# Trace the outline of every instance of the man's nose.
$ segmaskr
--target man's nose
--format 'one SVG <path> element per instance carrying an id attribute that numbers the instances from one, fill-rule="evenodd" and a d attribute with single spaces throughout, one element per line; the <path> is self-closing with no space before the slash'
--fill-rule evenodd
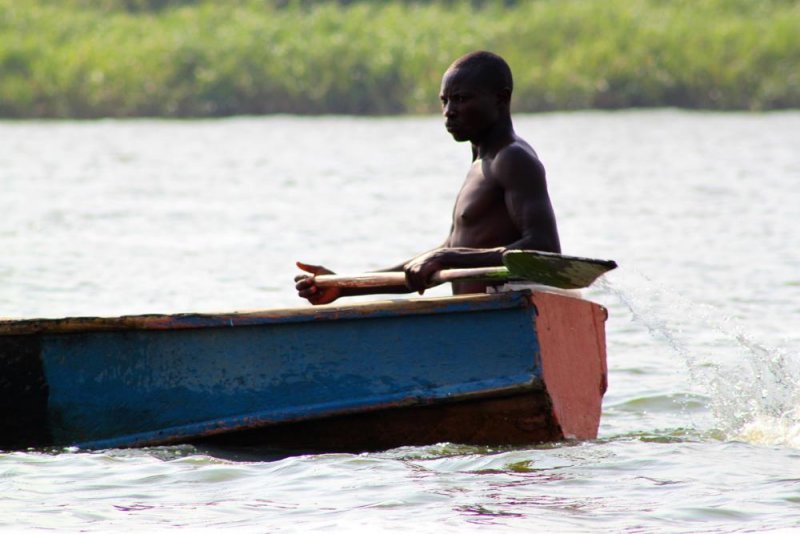
<path id="1" fill-rule="evenodd" d="M 453 104 L 452 102 L 447 102 L 443 107 L 443 115 L 448 118 L 454 116 L 455 114 L 456 108 Z"/>

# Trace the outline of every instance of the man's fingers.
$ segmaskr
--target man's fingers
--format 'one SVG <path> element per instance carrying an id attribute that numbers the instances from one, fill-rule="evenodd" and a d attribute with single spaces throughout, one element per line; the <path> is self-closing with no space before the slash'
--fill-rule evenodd
<path id="1" fill-rule="evenodd" d="M 299 292 L 297 293 L 302 293 L 307 291 L 312 287 L 316 287 L 312 285 L 303 282 L 296 284 L 295 289 Z"/>
<path id="2" fill-rule="evenodd" d="M 308 275 L 302 274 L 295 277 L 295 281 L 296 283 L 295 287 L 299 290 L 308 288 L 315 285 L 315 275 Z"/>
<path id="3" fill-rule="evenodd" d="M 411 289 L 422 295 L 426 289 L 430 288 L 431 282 L 431 278 L 439 269 L 431 266 L 407 265 L 405 269 L 406 285 Z"/>
<path id="4" fill-rule="evenodd" d="M 334 274 L 334 272 L 327 268 L 322 266 L 303 263 L 298 261 L 296 264 L 298 268 L 305 271 L 316 275 L 323 274 Z"/>
<path id="5" fill-rule="evenodd" d="M 311 287 L 304 289 L 298 291 L 298 295 L 303 298 L 309 298 L 314 296 L 318 294 L 319 293 L 319 289 L 315 286 L 311 286 Z"/>
<path id="6" fill-rule="evenodd" d="M 299 296 L 306 298 L 313 295 L 319 294 L 321 291 L 321 289 L 313 283 L 313 277 L 309 277 L 299 281 L 295 287 L 298 292 Z"/>
<path id="7" fill-rule="evenodd" d="M 405 271 L 406 285 L 413 290 L 421 292 L 425 290 L 425 282 L 419 275 L 419 273 L 417 273 L 412 270 Z"/>
<path id="8" fill-rule="evenodd" d="M 317 265 L 313 265 L 302 263 L 304 262 L 297 261 L 296 264 L 298 268 L 304 271 L 314 274 L 320 274 L 318 272 L 326 270 L 322 267 Z"/>

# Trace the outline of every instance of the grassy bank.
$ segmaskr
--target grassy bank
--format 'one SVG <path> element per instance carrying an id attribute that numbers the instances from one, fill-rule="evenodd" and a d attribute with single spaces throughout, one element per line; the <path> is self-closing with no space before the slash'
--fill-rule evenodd
<path id="1" fill-rule="evenodd" d="M 454 58 L 473 49 L 491 49 L 506 57 L 515 73 L 514 107 L 517 111 L 662 106 L 714 109 L 771 109 L 800 107 L 800 0 L 539 0 L 528 2 L 308 2 L 285 0 L 25 0 L 0 0 L 0 117 L 205 116 L 271 113 L 363 113 L 376 114 L 436 111 L 441 73 Z"/>

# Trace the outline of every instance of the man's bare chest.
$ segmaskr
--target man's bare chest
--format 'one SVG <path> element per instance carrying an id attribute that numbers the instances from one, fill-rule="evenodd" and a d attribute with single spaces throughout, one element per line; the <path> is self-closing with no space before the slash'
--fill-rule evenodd
<path id="1" fill-rule="evenodd" d="M 455 224 L 469 225 L 485 219 L 499 210 L 505 211 L 504 197 L 502 188 L 484 170 L 484 166 L 479 162 L 475 162 L 468 174 L 456 200 L 454 215 Z"/>

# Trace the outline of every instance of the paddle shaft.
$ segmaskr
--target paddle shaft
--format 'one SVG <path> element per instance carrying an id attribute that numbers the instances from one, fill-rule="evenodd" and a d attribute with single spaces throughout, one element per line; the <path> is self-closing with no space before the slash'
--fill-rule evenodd
<path id="1" fill-rule="evenodd" d="M 393 287 L 406 285 L 405 273 L 397 271 L 398 272 L 386 272 L 368 273 L 350 276 L 340 275 L 319 275 L 315 277 L 316 285 L 320 287 L 365 288 Z M 463 280 L 491 280 L 504 281 L 509 279 L 509 273 L 506 267 L 492 267 L 453 269 L 442 270 L 434 274 L 431 278 L 431 282 L 435 285 L 448 282 Z"/>
<path id="2" fill-rule="evenodd" d="M 462 280 L 473 280 L 503 282 L 511 280 L 524 280 L 561 289 L 577 289 L 587 287 L 604 273 L 617 267 L 615 261 L 584 258 L 531 250 L 507 250 L 503 255 L 504 266 L 450 269 L 439 271 L 432 276 L 431 285 Z M 378 272 L 352 276 L 322 275 L 316 277 L 316 282 L 319 287 L 365 288 L 394 288 L 406 286 L 405 274 L 401 272 Z"/>

